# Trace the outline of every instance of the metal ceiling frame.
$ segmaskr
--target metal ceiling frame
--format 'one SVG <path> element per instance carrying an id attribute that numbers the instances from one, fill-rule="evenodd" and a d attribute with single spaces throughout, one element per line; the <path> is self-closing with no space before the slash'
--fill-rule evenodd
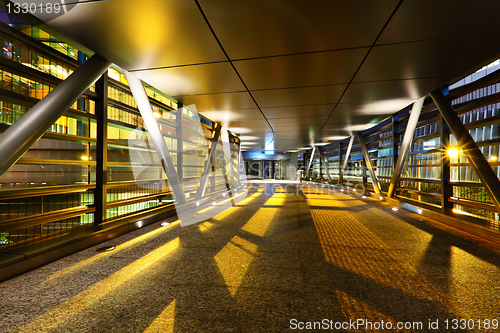
<path id="1" fill-rule="evenodd" d="M 328 176 L 329 183 L 332 183 L 332 178 L 331 178 L 329 170 L 327 164 L 326 164 L 324 156 L 321 150 L 321 147 L 318 147 L 318 151 L 320 156 L 320 159 L 324 168 L 326 172 L 327 178 Z"/>
<path id="2" fill-rule="evenodd" d="M 437 89 L 430 93 L 439 111 L 457 140 L 458 144 L 458 149 L 461 149 L 466 155 L 472 167 L 480 179 L 484 187 L 490 196 L 498 211 L 500 212 L 500 180 L 491 167 L 467 129 L 466 128 L 457 114 L 455 110 L 441 89 Z"/>
<path id="3" fill-rule="evenodd" d="M 309 174 L 314 157 L 315 152 L 316 148 L 316 145 L 315 147 L 314 145 L 312 150 L 310 159 L 308 165 L 305 175 L 306 180 L 308 177 L 309 179 Z"/>
<path id="4" fill-rule="evenodd" d="M 418 122 L 421 112 L 422 108 L 425 98 L 425 96 L 414 102 L 406 128 L 396 164 L 394 168 L 393 173 L 387 194 L 388 197 L 394 197 L 395 192 L 400 179 L 401 175 L 413 138 Z"/>
<path id="5" fill-rule="evenodd" d="M 147 130 L 153 142 L 156 151 L 166 175 L 170 186 L 173 191 L 177 201 L 181 205 L 186 203 L 186 199 L 180 179 L 177 173 L 168 148 L 165 143 L 163 136 L 161 132 L 157 121 L 154 115 L 147 93 L 141 80 L 134 75 L 124 70 L 123 71 L 126 79 L 129 85 L 130 89 L 139 109 L 141 115 L 144 121 Z"/>
<path id="6" fill-rule="evenodd" d="M 213 132 L 210 146 L 208 150 L 207 155 L 205 160 L 202 174 L 200 178 L 200 182 L 197 191 L 195 195 L 195 200 L 200 200 L 204 196 L 207 184 L 215 157 L 217 147 L 221 132 L 222 127 L 219 123 L 214 123 L 214 128 Z"/>
<path id="7" fill-rule="evenodd" d="M 364 140 L 363 135 L 362 133 L 358 133 L 357 135 L 361 148 L 366 165 L 368 170 L 369 170 L 370 176 L 374 190 L 377 195 L 381 195 L 380 185 L 376 176 L 369 154 L 367 147 Z"/>
<path id="8" fill-rule="evenodd" d="M 345 157 L 344 158 L 341 168 L 339 171 L 339 175 L 338 184 L 342 184 L 343 182 L 343 175 L 347 166 L 347 165 L 352 148 L 355 136 L 351 136 L 349 141 Z M 341 151 L 339 151 L 339 160 L 340 162 L 341 155 Z M 339 149 L 341 149 L 340 147 L 339 145 Z"/>

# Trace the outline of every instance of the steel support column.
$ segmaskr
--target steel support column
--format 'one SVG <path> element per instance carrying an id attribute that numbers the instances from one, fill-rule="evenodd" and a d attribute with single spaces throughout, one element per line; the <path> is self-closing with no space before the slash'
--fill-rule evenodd
<path id="1" fill-rule="evenodd" d="M 176 126 L 177 151 L 177 172 L 180 182 L 184 181 L 183 180 L 183 140 L 184 142 L 183 135 L 184 132 L 183 127 L 183 104 L 179 102 L 177 103 Z"/>
<path id="2" fill-rule="evenodd" d="M 362 151 L 365 162 L 370 174 L 371 179 L 374 190 L 377 195 L 381 194 L 380 186 L 377 178 L 374 171 L 373 166 L 371 162 L 367 147 L 364 141 L 364 139 L 362 133 L 358 133 L 357 135 Z"/>
<path id="3" fill-rule="evenodd" d="M 406 159 L 408 153 L 413 139 L 414 134 L 420 115 L 421 111 L 425 98 L 425 96 L 414 102 L 408 122 L 405 131 L 404 137 L 403 139 L 395 168 L 393 170 L 393 174 L 387 195 L 389 197 L 394 197 L 394 195 L 400 179 L 402 170 L 404 166 Z"/>
<path id="4" fill-rule="evenodd" d="M 211 171 L 213 171 L 212 166 L 212 162 L 215 167 L 215 157 L 217 146 L 220 136 L 222 126 L 215 122 L 214 127 L 213 135 L 212 137 L 210 146 L 205 160 L 202 174 L 200 178 L 200 183 L 195 196 L 195 200 L 200 200 L 204 196 L 209 176 Z"/>
<path id="5" fill-rule="evenodd" d="M 448 126 L 441 116 L 440 123 L 440 132 L 441 130 L 440 138 L 441 160 L 441 211 L 444 213 L 451 213 L 453 206 L 453 204 L 447 200 L 452 196 L 452 186 L 449 181 L 450 179 L 450 158 L 447 153 L 447 149 L 451 143 L 449 142 L 450 136 L 450 131 Z"/>
<path id="6" fill-rule="evenodd" d="M 165 143 L 164 139 L 152 110 L 147 93 L 141 80 L 132 74 L 124 70 L 124 73 L 132 93 L 137 103 L 140 112 L 153 143 L 167 177 L 169 184 L 173 191 L 177 201 L 180 205 L 186 203 L 186 200 L 181 183 L 168 149 Z"/>
<path id="7" fill-rule="evenodd" d="M 338 167 L 339 173 L 338 184 L 342 184 L 343 182 L 341 170 L 342 166 L 342 142 L 340 139 L 338 142 Z"/>
<path id="8" fill-rule="evenodd" d="M 480 179 L 484 187 L 493 201 L 498 211 L 500 211 L 500 182 L 497 176 L 482 153 L 478 146 L 458 116 L 453 107 L 444 94 L 441 89 L 437 89 L 431 93 L 431 96 L 447 124 L 458 141 L 459 149 L 462 149 L 466 155 L 472 167 Z"/>
<path id="9" fill-rule="evenodd" d="M 329 170 L 326 164 L 324 156 L 321 150 L 322 149 L 318 147 L 319 155 L 320 153 L 320 158 L 322 161 L 323 167 L 325 170 L 327 177 L 329 181 L 329 183 L 332 183 L 332 181 Z"/>
<path id="10" fill-rule="evenodd" d="M 399 120 L 397 115 L 393 115 L 391 119 L 392 121 L 391 126 L 392 124 L 392 158 L 393 156 L 392 167 L 393 171 L 395 170 L 399 153 L 399 147 L 398 143 L 399 139 L 399 135 L 397 134 L 398 128 L 397 123 L 395 123 Z"/>
<path id="11" fill-rule="evenodd" d="M 345 170 L 347 166 L 348 161 L 353 144 L 354 140 L 354 136 L 351 136 L 350 139 L 344 159 L 341 169 L 339 171 L 339 184 L 343 184 L 343 177 Z M 339 158 L 340 160 L 340 155 Z"/>
<path id="12" fill-rule="evenodd" d="M 235 185 L 233 171 L 233 165 L 232 156 L 229 138 L 229 134 L 227 129 L 223 128 L 221 131 L 221 137 L 223 150 L 226 162 L 225 164 L 227 177 L 228 179 L 230 188 L 232 189 L 236 187 Z"/>
<path id="13" fill-rule="evenodd" d="M 237 188 L 238 187 L 240 187 L 241 183 L 240 184 L 241 168 L 241 163 L 243 162 L 241 154 L 242 154 L 241 149 L 241 142 L 239 138 L 238 138 L 236 139 L 235 139 L 238 146 L 238 153 L 237 162 L 235 179 Z"/>
<path id="14" fill-rule="evenodd" d="M 309 178 L 309 174 L 310 170 L 313 160 L 316 148 L 316 146 L 313 146 L 313 148 L 311 154 L 311 155 L 306 172 L 305 177 L 305 178 Z"/>
<path id="15" fill-rule="evenodd" d="M 108 68 L 112 63 L 96 54 L 95 54 L 45 97 L 0 135 L 0 176 L 4 174 L 69 108 L 79 99 L 89 86 L 97 80 Z"/>
<path id="16" fill-rule="evenodd" d="M 95 103 L 95 113 L 97 117 L 96 123 L 96 134 L 97 138 L 96 151 L 96 186 L 94 196 L 94 205 L 96 209 L 94 215 L 94 227 L 98 228 L 106 218 L 107 208 L 107 147 L 107 128 L 108 114 L 107 110 L 108 106 L 108 76 L 106 71 L 95 84 L 95 88 L 98 98 Z"/>

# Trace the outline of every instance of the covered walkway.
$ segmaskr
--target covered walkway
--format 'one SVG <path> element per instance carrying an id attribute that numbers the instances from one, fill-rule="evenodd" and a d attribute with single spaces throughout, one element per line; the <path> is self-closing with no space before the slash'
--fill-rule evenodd
<path id="1" fill-rule="evenodd" d="M 453 319 L 471 319 L 468 329 L 452 331 L 474 331 L 498 324 L 500 297 L 500 252 L 495 246 L 404 210 L 393 211 L 388 204 L 354 194 L 346 194 L 298 184 L 260 184 L 251 184 L 248 197 L 232 208 L 202 223 L 181 228 L 174 217 L 166 227 L 156 223 L 77 253 L 5 282 L 0 290 L 1 332 L 270 332 L 313 327 L 315 322 L 321 322 L 323 327 L 356 323 L 360 325 L 350 331 L 375 331 L 378 325 L 406 327 L 406 331 L 425 331 L 438 320 L 439 330 L 445 332 L 447 319 L 450 332 L 456 323 Z M 108 252 L 95 252 L 106 246 L 116 246 Z"/>

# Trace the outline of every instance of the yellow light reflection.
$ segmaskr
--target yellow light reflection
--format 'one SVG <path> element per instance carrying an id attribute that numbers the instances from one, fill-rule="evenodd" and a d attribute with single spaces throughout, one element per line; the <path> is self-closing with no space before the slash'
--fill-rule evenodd
<path id="1" fill-rule="evenodd" d="M 240 193 L 222 201 L 218 202 L 217 201 L 217 205 L 220 205 L 235 199 L 236 198 L 242 195 L 247 193 L 246 191 L 241 193 Z M 215 207 L 215 205 L 212 205 L 197 212 L 200 213 L 204 213 Z"/>
<path id="2" fill-rule="evenodd" d="M 143 333 L 159 333 L 157 332 L 167 333 L 174 332 L 175 319 L 175 315 L 176 299 L 174 299 L 150 325 L 146 329 Z"/>
<path id="3" fill-rule="evenodd" d="M 449 308 L 444 294 L 437 289 L 402 258 L 397 255 L 394 250 L 387 245 L 366 227 L 350 212 L 343 210 L 311 209 L 311 214 L 319 237 L 319 241 L 324 253 L 325 260 L 334 266 L 366 278 L 375 284 L 379 284 L 395 291 L 407 294 L 423 300 L 431 299 L 444 308 Z M 361 314 L 368 320 L 388 319 L 375 309 L 363 303 L 363 300 L 351 295 L 347 295 L 343 292 L 337 291 L 341 310 L 351 319 L 359 318 Z"/>
<path id="4" fill-rule="evenodd" d="M 207 221 L 205 222 L 204 222 L 198 225 L 199 228 L 201 232 L 205 232 L 209 227 L 213 226 L 213 224 Z"/>
<path id="5" fill-rule="evenodd" d="M 261 189 L 259 190 L 253 194 L 239 202 L 238 205 L 245 205 L 247 204 L 257 197 L 262 194 L 263 190 Z"/>
<path id="6" fill-rule="evenodd" d="M 252 217 L 242 228 L 242 230 L 249 232 L 258 236 L 263 237 L 265 234 L 272 220 L 279 208 L 260 208 Z"/>
<path id="7" fill-rule="evenodd" d="M 39 316 L 30 322 L 21 327 L 17 332 L 40 332 L 40 327 L 45 331 L 52 330 L 103 297 L 165 257 L 179 247 L 179 239 L 178 237 L 173 240 L 142 257 L 97 283 L 91 286 L 70 299 Z"/>
<path id="8" fill-rule="evenodd" d="M 170 230 L 179 226 L 179 220 L 173 222 L 168 226 L 159 228 L 135 238 L 121 244 L 117 245 L 113 251 L 107 252 L 102 252 L 98 254 L 66 268 L 59 271 L 53 274 L 43 282 L 45 283 L 65 275 L 76 270 L 77 270 L 104 258 L 121 252 L 128 249 L 137 244 L 139 244 L 156 237 Z"/>
<path id="9" fill-rule="evenodd" d="M 264 205 L 265 206 L 283 206 L 285 203 L 287 196 L 285 193 L 275 193 L 272 197 L 268 199 Z"/>
<path id="10" fill-rule="evenodd" d="M 231 207 L 225 211 L 211 218 L 218 221 L 221 221 L 236 210 L 239 207 Z"/>
<path id="11" fill-rule="evenodd" d="M 253 254 L 257 251 L 257 245 L 235 235 L 214 258 L 227 286 L 230 287 L 229 291 L 232 297 L 234 297 L 253 258 Z"/>

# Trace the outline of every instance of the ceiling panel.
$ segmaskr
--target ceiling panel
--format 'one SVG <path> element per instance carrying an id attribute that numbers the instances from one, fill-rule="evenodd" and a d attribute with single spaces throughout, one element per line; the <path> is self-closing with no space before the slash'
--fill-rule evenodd
<path id="1" fill-rule="evenodd" d="M 362 0 L 344 1 L 324 1 L 311 3 L 303 0 L 243 0 L 239 1 L 229 0 L 200 0 L 201 5 L 217 35 L 231 59 L 238 59 L 305 52 L 371 46 L 397 4 L 398 0 L 389 0 L 367 1 Z"/>
<path id="2" fill-rule="evenodd" d="M 388 117 L 389 116 L 385 114 L 371 115 L 365 115 L 353 114 L 349 112 L 341 112 L 337 113 L 337 108 L 334 113 L 330 118 L 327 125 L 325 127 L 325 131 L 335 125 L 337 129 L 339 124 L 347 126 L 355 124 L 360 124 L 378 122 Z M 341 108 L 341 105 L 337 106 Z"/>
<path id="3" fill-rule="evenodd" d="M 334 102 L 330 104 L 317 105 L 295 106 L 282 107 L 266 108 L 262 108 L 262 110 L 268 119 L 276 118 L 285 119 L 289 117 L 299 117 L 320 116 L 329 115 L 335 106 Z"/>
<path id="4" fill-rule="evenodd" d="M 416 99 L 392 99 L 394 100 L 383 101 L 379 101 L 364 103 L 344 103 L 337 105 L 333 113 L 334 117 L 333 117 L 332 121 L 336 121 L 339 119 L 344 119 L 344 117 L 338 118 L 340 116 L 344 116 L 348 115 L 352 119 L 364 119 L 365 121 L 371 117 L 378 115 L 391 115 L 400 110 L 413 103 Z M 359 116 L 365 116 L 362 118 Z"/>
<path id="5" fill-rule="evenodd" d="M 255 109 L 256 106 L 249 94 L 245 92 L 238 93 L 234 93 L 212 94 L 189 96 L 177 97 L 176 99 L 186 105 L 195 105 L 198 111 L 208 111 L 231 110 L 246 109 Z"/>
<path id="6" fill-rule="evenodd" d="M 341 103 L 364 102 L 371 102 L 375 101 L 382 102 L 390 102 L 403 99 L 415 100 L 427 94 L 435 89 L 440 87 L 452 77 L 447 78 L 437 78 L 406 80 L 400 80 L 376 82 L 358 83 L 354 83 L 350 85 L 342 99 Z"/>
<path id="7" fill-rule="evenodd" d="M 374 47 L 356 75 L 354 82 L 435 77 L 455 77 L 463 73 L 479 63 L 500 51 L 500 34 L 493 36 L 479 36 L 449 39 L 380 46 Z"/>
<path id="8" fill-rule="evenodd" d="M 321 85 L 345 83 L 349 82 L 359 66 L 368 51 L 368 47 L 348 50 L 324 52 L 286 56 L 254 59 L 234 62 L 236 68 L 250 90 L 297 87 L 315 85 Z M 261 74 L 266 72 L 266 76 Z"/>
<path id="9" fill-rule="evenodd" d="M 303 88 L 283 89 L 259 91 L 252 91 L 252 94 L 261 108 L 271 107 L 286 106 L 308 105 L 315 104 L 327 104 L 336 103 L 340 97 L 346 86 L 347 85 L 333 85 L 331 86 L 307 87 Z"/>
<path id="10" fill-rule="evenodd" d="M 189 95 L 245 91 L 246 89 L 228 62 L 222 63 L 189 66 L 133 72 L 137 77 L 159 89 L 169 95 L 176 97 L 184 95 Z"/>
<path id="11" fill-rule="evenodd" d="M 312 3 L 301 0 L 198 0 L 217 36 L 259 105 L 272 123 L 275 131 L 275 147 L 308 145 L 312 136 L 316 142 L 354 133 L 368 128 L 422 96 L 478 66 L 500 50 L 500 27 L 497 21 L 500 2 L 481 0 L 468 3 L 451 0 L 403 0 L 350 86 L 346 88 L 361 62 L 400 0 L 319 1 Z M 263 143 L 271 141 L 271 129 L 221 50 L 194 0 L 144 0 L 139 3 L 135 0 L 115 0 L 76 5 L 74 9 L 50 22 L 55 28 L 127 70 L 136 69 L 135 75 L 186 105 L 194 104 L 197 110 L 209 118 L 223 122 L 236 134 L 258 136 L 256 149 L 263 149 Z M 324 122 L 338 101 L 339 103 L 325 126 Z"/>
<path id="12" fill-rule="evenodd" d="M 206 24 L 194 1 L 164 0 L 121 0 L 117 1 L 97 1 L 90 4 L 79 4 L 66 14 L 50 21 L 50 25 L 78 41 L 97 53 L 124 68 L 128 70 L 154 67 L 171 66 L 227 60 Z"/>
<path id="13" fill-rule="evenodd" d="M 322 126 L 326 121 L 327 117 L 312 117 L 304 118 L 297 118 L 279 119 L 271 119 L 269 120 L 275 131 L 285 127 L 290 128 L 291 126 L 295 126 L 303 128 L 309 131 L 309 127 L 318 125 Z"/>
<path id="14" fill-rule="evenodd" d="M 395 15 L 391 20 L 380 37 L 377 44 L 394 43 L 419 40 L 436 39 L 451 37 L 473 35 L 495 32 L 500 32 L 500 27 L 498 24 L 498 14 L 500 11 L 500 2 L 488 0 L 476 0 L 472 2 L 464 2 L 453 0 L 404 0 Z"/>
<path id="15" fill-rule="evenodd" d="M 245 126 L 241 124 L 248 121 L 255 121 L 253 120 L 264 122 L 264 124 L 267 124 L 262 116 L 261 112 L 257 109 L 247 109 L 245 110 L 227 110 L 213 111 L 209 111 L 199 112 L 201 114 L 209 119 L 214 121 L 219 122 L 226 126 Z"/>

